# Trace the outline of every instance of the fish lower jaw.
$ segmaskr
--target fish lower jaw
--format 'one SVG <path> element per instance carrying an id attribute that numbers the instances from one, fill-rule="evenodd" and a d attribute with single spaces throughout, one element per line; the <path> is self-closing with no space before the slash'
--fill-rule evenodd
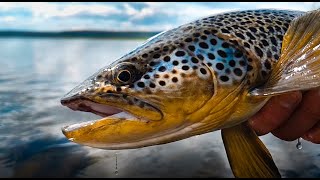
<path id="1" fill-rule="evenodd" d="M 141 117 L 137 117 L 127 112 L 122 111 L 122 112 L 117 113 L 112 115 L 103 117 L 104 118 L 89 121 L 78 123 L 70 125 L 65 126 L 61 129 L 64 134 L 68 133 L 69 132 L 77 130 L 81 128 L 83 128 L 89 125 L 93 125 L 95 123 L 99 121 L 106 120 L 123 121 L 137 121 L 144 122 L 146 123 L 150 121 L 146 119 Z M 104 115 L 99 115 L 102 116 Z"/>

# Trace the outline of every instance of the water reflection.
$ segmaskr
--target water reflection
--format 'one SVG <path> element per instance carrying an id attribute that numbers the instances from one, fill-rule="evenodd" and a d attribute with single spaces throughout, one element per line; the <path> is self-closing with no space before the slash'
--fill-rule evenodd
<path id="1" fill-rule="evenodd" d="M 61 127 L 70 124 L 98 118 L 98 116 L 89 113 L 75 112 L 60 105 L 60 98 L 78 84 L 104 66 L 110 63 L 133 49 L 144 41 L 132 40 L 44 39 L 0 39 L 0 154 L 0 177 L 233 177 L 226 156 L 219 131 L 168 144 L 138 149 L 117 151 L 103 150 L 81 146 L 67 141 L 61 132 Z M 287 142 L 279 140 L 271 135 L 267 135 L 262 138 L 270 150 L 281 173 L 285 177 L 320 177 L 320 155 L 316 145 L 302 140 L 303 150 L 296 150 L 296 142 Z M 115 174 L 115 152 L 117 152 L 117 164 L 118 174 Z"/>

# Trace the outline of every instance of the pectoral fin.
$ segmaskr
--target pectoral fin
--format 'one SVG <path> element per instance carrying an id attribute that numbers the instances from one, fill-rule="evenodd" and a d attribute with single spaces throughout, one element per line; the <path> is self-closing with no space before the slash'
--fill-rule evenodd
<path id="1" fill-rule="evenodd" d="M 271 155 L 267 149 L 262 142 L 248 124 L 246 122 L 239 125 L 230 128 L 222 129 L 222 137 L 227 155 L 231 168 L 235 177 L 240 178 L 250 177 L 263 178 L 261 177 L 268 178 L 281 177 L 281 176 L 273 160 Z"/>
<path id="2" fill-rule="evenodd" d="M 297 90 L 305 90 L 317 87 L 320 87 L 320 10 L 313 10 L 315 11 L 308 12 L 298 17 L 292 21 L 283 39 L 281 55 L 278 61 L 272 70 L 270 77 L 264 86 L 255 89 L 249 94 L 255 96 L 270 96 Z"/>

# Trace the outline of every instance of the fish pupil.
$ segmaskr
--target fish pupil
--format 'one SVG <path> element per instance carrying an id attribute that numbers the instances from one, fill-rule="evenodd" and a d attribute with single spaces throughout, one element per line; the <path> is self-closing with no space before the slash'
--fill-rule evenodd
<path id="1" fill-rule="evenodd" d="M 123 82 L 127 82 L 131 79 L 131 75 L 129 71 L 125 70 L 123 71 L 121 71 L 118 75 L 118 79 Z"/>

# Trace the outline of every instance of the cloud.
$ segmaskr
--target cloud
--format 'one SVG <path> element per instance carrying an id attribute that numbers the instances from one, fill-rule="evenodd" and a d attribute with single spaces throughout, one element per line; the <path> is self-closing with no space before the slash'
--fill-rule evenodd
<path id="1" fill-rule="evenodd" d="M 1 21 L 8 22 L 12 22 L 16 20 L 16 18 L 12 16 L 5 16 L 1 18 Z"/>
<path id="2" fill-rule="evenodd" d="M 249 2 L 239 2 L 240 5 L 242 5 L 246 6 L 250 8 L 261 9 L 283 9 L 294 10 L 307 11 L 313 9 L 314 4 L 315 5 L 319 5 L 320 3 L 318 2 L 261 2 L 257 3 Z M 245 9 L 247 9 L 246 7 Z"/>
<path id="3" fill-rule="evenodd" d="M 153 30 L 160 31 L 169 29 L 200 18 L 224 12 L 249 9 L 265 9 L 269 8 L 276 9 L 282 9 L 301 10 L 306 11 L 320 7 L 320 3 L 316 2 L 225 2 L 136 2 L 46 2 L 0 2 L 0 20 L 1 24 L 0 29 L 18 29 L 31 30 L 46 31 L 50 30 L 57 31 L 74 29 L 115 30 L 123 31 L 130 30 Z"/>

